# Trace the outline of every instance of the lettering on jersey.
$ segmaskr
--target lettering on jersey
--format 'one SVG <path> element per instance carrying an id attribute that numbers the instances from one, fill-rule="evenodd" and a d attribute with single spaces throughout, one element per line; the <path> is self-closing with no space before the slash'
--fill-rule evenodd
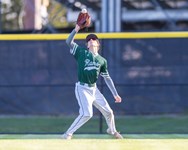
<path id="1" fill-rule="evenodd" d="M 100 68 L 100 64 L 98 62 L 94 62 L 88 59 L 85 60 L 85 65 L 84 70 L 98 70 Z"/>

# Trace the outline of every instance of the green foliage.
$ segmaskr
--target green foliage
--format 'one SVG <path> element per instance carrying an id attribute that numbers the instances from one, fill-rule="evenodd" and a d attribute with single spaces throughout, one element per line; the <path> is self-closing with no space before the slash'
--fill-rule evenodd
<path id="1" fill-rule="evenodd" d="M 2 13 L 1 16 L 1 30 L 3 31 L 7 31 L 22 30 L 22 24 L 21 26 L 22 21 L 23 9 L 23 4 L 24 0 L 10 0 L 10 3 L 2 3 L 1 6 Z M 69 25 L 67 21 L 66 20 L 66 7 L 64 6 L 60 3 L 54 0 L 51 0 L 48 9 L 49 17 L 48 15 L 49 23 L 56 28 L 59 28 L 66 27 Z M 31 7 L 33 7 L 32 5 Z"/>
<path id="2" fill-rule="evenodd" d="M 1 17 L 1 22 L 2 30 L 19 30 L 19 17 L 21 10 L 21 8 L 23 4 L 22 5 L 22 0 L 10 0 L 10 3 L 2 3 L 1 6 L 2 11 L 0 12 L 2 12 Z"/>
<path id="3" fill-rule="evenodd" d="M 68 22 L 66 20 L 66 7 L 59 3 L 54 1 L 51 1 L 49 6 L 48 9 L 49 17 L 49 21 L 51 25 L 57 28 L 66 27 L 68 26 Z"/>

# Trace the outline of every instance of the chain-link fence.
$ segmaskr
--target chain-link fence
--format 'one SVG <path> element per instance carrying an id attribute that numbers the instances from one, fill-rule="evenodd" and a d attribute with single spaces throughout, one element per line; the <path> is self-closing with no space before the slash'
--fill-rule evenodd
<path id="1" fill-rule="evenodd" d="M 163 114 L 186 113 L 188 109 L 187 95 L 188 87 L 188 53 L 187 48 L 188 38 L 153 38 L 151 39 L 101 39 L 101 49 L 100 53 L 107 59 L 109 72 L 116 86 L 119 93 L 123 99 L 122 104 L 115 104 L 113 97 L 109 90 L 100 77 L 98 83 L 98 88 L 101 89 L 116 114 Z M 23 40 L 11 41 L 5 40 L 0 42 L 0 114 L 19 114 L 40 115 L 69 114 L 74 114 L 78 112 L 78 107 L 74 92 L 75 81 L 77 83 L 77 69 L 76 62 L 69 52 L 69 50 L 64 40 Z M 76 40 L 78 44 L 85 46 L 84 40 Z"/>

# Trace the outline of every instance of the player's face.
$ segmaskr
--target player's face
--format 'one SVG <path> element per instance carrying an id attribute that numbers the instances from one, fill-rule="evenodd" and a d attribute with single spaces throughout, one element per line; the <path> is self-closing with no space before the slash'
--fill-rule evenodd
<path id="1" fill-rule="evenodd" d="M 99 41 L 95 39 L 90 39 L 88 42 L 88 48 L 93 47 L 99 47 Z"/>

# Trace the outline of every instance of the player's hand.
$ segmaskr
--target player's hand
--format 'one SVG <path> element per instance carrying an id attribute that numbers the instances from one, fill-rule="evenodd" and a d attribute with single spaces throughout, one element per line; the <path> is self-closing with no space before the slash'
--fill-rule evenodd
<path id="1" fill-rule="evenodd" d="M 76 33 L 77 32 L 80 30 L 80 26 L 76 24 L 75 29 Z"/>
<path id="2" fill-rule="evenodd" d="M 118 95 L 113 97 L 116 99 L 115 100 L 115 103 L 121 103 L 122 100 L 120 96 Z"/>

